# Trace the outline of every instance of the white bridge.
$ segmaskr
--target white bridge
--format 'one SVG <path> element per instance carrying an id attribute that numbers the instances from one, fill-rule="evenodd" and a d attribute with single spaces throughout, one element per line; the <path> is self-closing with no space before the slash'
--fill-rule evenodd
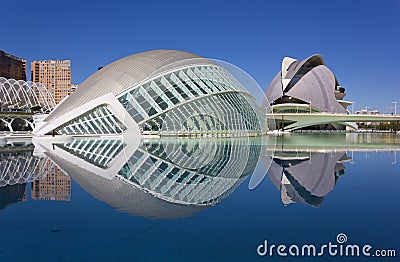
<path id="1" fill-rule="evenodd" d="M 275 120 L 276 123 L 283 123 L 282 129 L 287 131 L 291 131 L 305 127 L 310 126 L 324 124 L 343 124 L 348 126 L 353 127 L 352 123 L 359 122 L 379 122 L 400 121 L 400 115 L 371 115 L 349 114 L 318 113 L 285 113 L 267 114 L 266 117 L 268 121 Z M 288 123 L 287 125 L 284 123 Z"/>

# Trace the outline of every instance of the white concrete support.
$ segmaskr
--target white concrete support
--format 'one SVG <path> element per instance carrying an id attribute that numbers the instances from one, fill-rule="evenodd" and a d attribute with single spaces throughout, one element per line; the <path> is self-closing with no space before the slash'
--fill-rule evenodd
<path id="1" fill-rule="evenodd" d="M 33 129 L 33 134 L 37 136 L 43 136 L 46 134 L 51 132 L 63 124 L 74 119 L 99 106 L 103 105 L 107 105 L 107 107 L 127 128 L 130 132 L 134 132 L 138 136 L 140 136 L 140 132 L 138 126 L 115 97 L 112 93 L 108 93 L 108 94 L 98 97 L 78 107 L 71 110 L 67 113 L 61 116 L 54 119 L 50 119 L 49 122 L 46 117 L 42 122 L 38 123 L 34 130 Z"/>

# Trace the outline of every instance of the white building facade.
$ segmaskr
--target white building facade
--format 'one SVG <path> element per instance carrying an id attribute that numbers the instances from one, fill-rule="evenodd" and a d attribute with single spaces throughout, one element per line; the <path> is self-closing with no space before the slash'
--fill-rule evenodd
<path id="1" fill-rule="evenodd" d="M 70 135 L 110 135 L 121 134 L 128 131 L 138 135 L 164 135 L 183 136 L 187 135 L 238 136 L 259 135 L 263 132 L 264 118 L 261 108 L 251 94 L 224 68 L 209 60 L 190 53 L 173 50 L 155 50 L 132 55 L 116 61 L 96 72 L 79 86 L 76 91 L 58 105 L 41 123 L 37 123 L 34 134 L 40 136 L 51 133 Z"/>

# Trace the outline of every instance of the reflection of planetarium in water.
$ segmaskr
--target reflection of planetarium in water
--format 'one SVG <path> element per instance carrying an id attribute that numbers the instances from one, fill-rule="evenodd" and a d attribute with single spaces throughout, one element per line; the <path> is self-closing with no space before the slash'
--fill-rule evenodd
<path id="1" fill-rule="evenodd" d="M 46 155 L 77 182 L 80 186 L 94 196 L 121 211 L 137 215 L 154 218 L 178 218 L 190 216 L 202 210 L 215 205 L 230 194 L 248 175 L 252 174 L 260 157 L 261 141 L 259 137 L 251 138 L 185 139 L 168 138 L 143 140 L 136 146 L 118 139 L 74 139 L 66 143 L 57 143 L 54 149 L 50 144 L 46 150 Z M 41 148 L 46 148 L 46 145 L 37 144 Z"/>
<path id="2" fill-rule="evenodd" d="M 353 103 L 342 99 L 346 96 L 345 90 L 339 83 L 332 71 L 325 65 L 323 58 L 319 55 L 315 55 L 303 60 L 297 60 L 287 57 L 283 58 L 281 69 L 271 82 L 266 92 L 267 98 L 271 106 L 273 113 L 318 113 L 322 112 L 338 114 L 349 114 L 347 107 Z M 345 122 L 334 123 L 305 127 L 302 129 L 343 129 L 347 126 L 355 128 L 354 124 Z M 281 129 L 283 120 L 277 119 L 278 128 Z M 284 127 L 293 123 L 291 122 L 285 122 Z"/>
<path id="3" fill-rule="evenodd" d="M 251 134 L 256 135 L 260 134 L 264 118 L 256 101 L 226 69 L 209 60 L 190 53 L 172 50 L 155 50 L 129 56 L 116 61 L 99 70 L 82 83 L 77 90 L 56 107 L 42 122 L 38 123 L 33 133 L 37 135 L 43 135 L 51 133 L 72 135 L 93 134 L 120 134 L 126 131 L 132 131 L 138 134 L 176 135 L 199 134 L 233 136 L 241 136 Z"/>

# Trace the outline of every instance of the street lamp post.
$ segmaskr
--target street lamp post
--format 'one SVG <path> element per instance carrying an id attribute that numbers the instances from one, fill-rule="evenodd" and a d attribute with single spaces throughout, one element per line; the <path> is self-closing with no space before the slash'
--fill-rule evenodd
<path id="1" fill-rule="evenodd" d="M 397 113 L 397 101 L 395 101 L 391 103 L 394 103 L 394 115 L 398 114 Z M 397 129 L 397 121 L 395 123 L 394 130 L 396 133 Z"/>
<path id="2" fill-rule="evenodd" d="M 354 106 L 355 102 L 353 100 L 352 105 L 352 113 L 354 116 Z"/>

